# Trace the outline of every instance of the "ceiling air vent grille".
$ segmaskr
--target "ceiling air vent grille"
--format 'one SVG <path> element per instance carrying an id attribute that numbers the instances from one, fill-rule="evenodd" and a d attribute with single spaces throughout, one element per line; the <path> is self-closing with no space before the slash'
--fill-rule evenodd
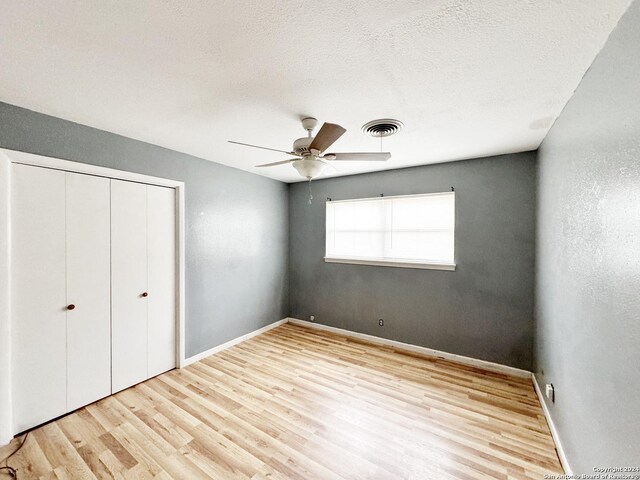
<path id="1" fill-rule="evenodd" d="M 362 126 L 362 131 L 367 135 L 373 137 L 387 137 L 393 135 L 401 130 L 404 124 L 398 120 L 390 119 L 377 119 L 369 122 Z"/>

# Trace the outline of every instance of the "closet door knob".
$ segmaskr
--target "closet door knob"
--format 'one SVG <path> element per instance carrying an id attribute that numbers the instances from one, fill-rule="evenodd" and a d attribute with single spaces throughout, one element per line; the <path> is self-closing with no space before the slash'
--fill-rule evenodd
<path id="1" fill-rule="evenodd" d="M 74 304 L 70 304 L 67 306 L 67 310 L 73 310 L 75 309 L 75 305 Z"/>
<path id="2" fill-rule="evenodd" d="M 148 292 L 143 292 L 142 295 L 142 297 L 148 297 Z"/>

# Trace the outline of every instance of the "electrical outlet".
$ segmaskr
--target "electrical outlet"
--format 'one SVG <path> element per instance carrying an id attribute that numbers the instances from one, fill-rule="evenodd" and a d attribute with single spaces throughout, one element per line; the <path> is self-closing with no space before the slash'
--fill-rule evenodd
<path id="1" fill-rule="evenodd" d="M 310 316 L 310 321 L 313 321 L 311 322 L 315 321 L 315 316 L 313 315 Z"/>
<path id="2" fill-rule="evenodd" d="M 546 384 L 545 394 L 548 400 L 549 399 L 553 404 L 555 401 L 555 393 L 554 386 L 551 384 Z"/>
<path id="3" fill-rule="evenodd" d="M 384 326 L 384 321 L 383 319 L 379 319 L 378 322 L 379 326 Z"/>

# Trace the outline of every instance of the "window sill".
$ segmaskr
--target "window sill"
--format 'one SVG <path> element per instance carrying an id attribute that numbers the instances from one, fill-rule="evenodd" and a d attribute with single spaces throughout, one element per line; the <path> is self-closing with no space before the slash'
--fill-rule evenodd
<path id="1" fill-rule="evenodd" d="M 348 258 L 325 257 L 325 263 L 334 263 L 364 265 L 380 266 L 406 268 L 421 269 L 428 269 L 450 271 L 455 271 L 456 267 L 456 264 L 450 263 L 428 263 L 402 260 L 380 259 Z"/>

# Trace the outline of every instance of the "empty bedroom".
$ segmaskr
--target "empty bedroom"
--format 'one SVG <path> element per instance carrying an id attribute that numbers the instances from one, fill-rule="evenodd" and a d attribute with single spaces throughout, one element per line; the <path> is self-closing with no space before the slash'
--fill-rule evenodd
<path id="1" fill-rule="evenodd" d="M 403 0 L 396 2 L 338 1 L 26 1 L 0 0 L 0 479 L 431 480 L 640 479 L 640 0 Z"/>

